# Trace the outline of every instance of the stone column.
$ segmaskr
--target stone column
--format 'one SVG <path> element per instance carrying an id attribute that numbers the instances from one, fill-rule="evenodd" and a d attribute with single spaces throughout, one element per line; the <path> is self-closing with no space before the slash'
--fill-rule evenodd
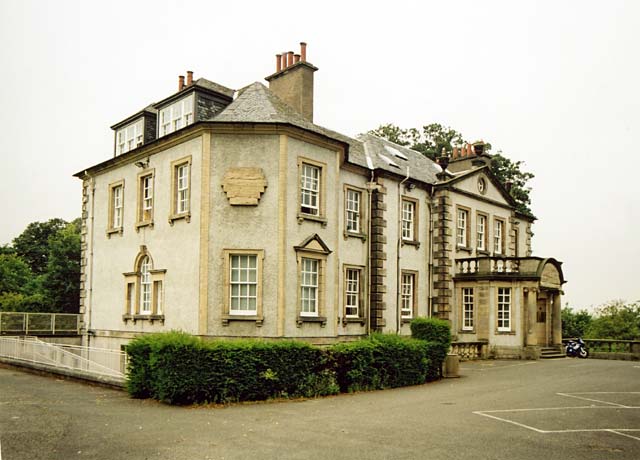
<path id="1" fill-rule="evenodd" d="M 387 291 L 386 270 L 387 259 L 386 246 L 387 242 L 386 231 L 387 223 L 385 215 L 387 209 L 385 199 L 387 192 L 386 188 L 382 185 L 382 179 L 378 178 L 378 183 L 381 187 L 376 191 L 373 192 L 371 203 L 371 236 L 369 242 L 371 248 L 370 287 L 370 321 L 371 331 L 381 332 L 386 325 L 384 314 L 386 307 L 386 303 L 384 298 Z"/>
<path id="2" fill-rule="evenodd" d="M 527 313 L 526 340 L 526 346 L 533 346 L 537 345 L 536 325 L 537 319 L 536 315 L 537 313 L 537 288 L 529 288 L 526 294 L 526 309 Z"/>
<path id="3" fill-rule="evenodd" d="M 551 299 L 552 303 L 552 321 L 553 319 L 552 328 L 552 337 L 554 345 L 562 345 L 562 332 L 561 309 L 561 295 L 559 291 L 553 294 Z"/>

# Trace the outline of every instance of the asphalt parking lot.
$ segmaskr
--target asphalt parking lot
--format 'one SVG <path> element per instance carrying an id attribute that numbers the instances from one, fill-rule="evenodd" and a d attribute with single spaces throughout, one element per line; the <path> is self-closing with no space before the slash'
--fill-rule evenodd
<path id="1" fill-rule="evenodd" d="M 35 375 L 13 368 L 0 368 L 0 460 L 55 459 L 356 459 L 635 459 L 640 458 L 640 363 L 620 361 L 561 359 L 544 361 L 480 361 L 461 364 L 461 378 L 444 380 L 420 386 L 299 401 L 283 401 L 226 406 L 171 407 L 154 401 L 130 399 L 124 392 L 46 376 Z"/>

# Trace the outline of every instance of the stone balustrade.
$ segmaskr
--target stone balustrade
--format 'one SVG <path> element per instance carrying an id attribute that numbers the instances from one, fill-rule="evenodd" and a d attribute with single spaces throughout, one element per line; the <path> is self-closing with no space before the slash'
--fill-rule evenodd
<path id="1" fill-rule="evenodd" d="M 536 257 L 519 257 L 485 256 L 483 257 L 460 258 L 455 260 L 455 276 L 461 276 L 494 275 L 530 274 L 536 272 L 540 259 Z"/>
<path id="2" fill-rule="evenodd" d="M 464 361 L 480 359 L 486 358 L 487 354 L 487 345 L 488 345 L 486 341 L 479 341 L 475 342 L 452 342 L 451 347 L 450 354 L 456 354 L 460 357 L 460 361 Z"/>

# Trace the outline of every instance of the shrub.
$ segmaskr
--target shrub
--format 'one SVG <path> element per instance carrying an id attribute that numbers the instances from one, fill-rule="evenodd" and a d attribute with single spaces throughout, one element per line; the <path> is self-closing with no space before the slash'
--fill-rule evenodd
<path id="1" fill-rule="evenodd" d="M 185 404 L 209 402 L 220 403 L 251 400 L 260 400 L 277 397 L 295 397 L 334 394 L 338 390 L 333 372 L 326 367 L 326 355 L 322 350 L 302 342 L 290 341 L 268 342 L 256 340 L 216 341 L 206 342 L 183 333 L 174 332 L 142 337 L 131 342 L 127 350 L 130 354 L 130 369 L 127 387 L 133 397 L 150 397 L 174 404 Z"/>
<path id="2" fill-rule="evenodd" d="M 428 373 L 429 361 L 426 356 L 426 344 L 420 341 L 389 334 L 374 334 L 368 338 L 354 342 L 335 345 L 329 350 L 341 392 L 348 392 L 389 388 L 423 383 Z"/>
<path id="3" fill-rule="evenodd" d="M 447 321 L 435 318 L 428 318 L 418 317 L 413 320 L 410 325 L 413 338 L 425 341 L 426 352 L 427 356 L 431 363 L 427 376 L 428 381 L 435 380 L 441 376 L 442 365 L 449 351 L 451 343 L 451 338 L 450 325 Z"/>
<path id="4" fill-rule="evenodd" d="M 448 321 L 435 318 L 431 318 L 417 317 L 411 321 L 410 327 L 413 338 L 418 339 L 425 340 L 429 342 L 437 342 L 450 346 L 451 342 L 451 338 L 450 325 Z"/>

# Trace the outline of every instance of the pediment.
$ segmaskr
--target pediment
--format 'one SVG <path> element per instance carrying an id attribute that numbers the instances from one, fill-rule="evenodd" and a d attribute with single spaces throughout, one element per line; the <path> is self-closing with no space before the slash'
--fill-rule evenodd
<path id="1" fill-rule="evenodd" d="M 474 195 L 486 199 L 509 206 L 514 206 L 513 200 L 509 194 L 505 189 L 495 178 L 486 167 L 464 175 L 451 181 L 455 183 L 454 187 L 468 194 Z"/>
<path id="2" fill-rule="evenodd" d="M 293 247 L 297 251 L 306 251 L 318 253 L 327 255 L 332 252 L 324 242 L 318 234 L 313 234 L 305 239 L 305 240 L 298 245 Z"/>

